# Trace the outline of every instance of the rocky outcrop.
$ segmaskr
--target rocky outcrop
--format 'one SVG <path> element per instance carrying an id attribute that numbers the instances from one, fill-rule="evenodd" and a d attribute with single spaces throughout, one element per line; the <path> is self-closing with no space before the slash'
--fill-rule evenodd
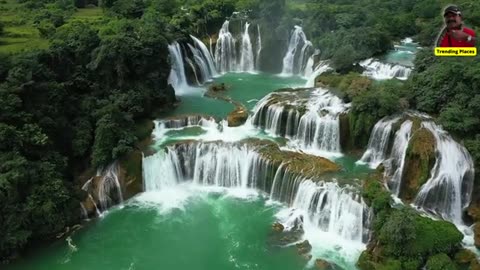
<path id="1" fill-rule="evenodd" d="M 246 108 L 242 106 L 237 106 L 237 107 L 235 110 L 228 114 L 227 118 L 228 126 L 231 127 L 236 127 L 240 126 L 244 124 L 248 118 L 248 112 Z"/>
<path id="2" fill-rule="evenodd" d="M 299 152 L 285 151 L 280 149 L 277 144 L 269 141 L 251 140 L 246 140 L 252 143 L 259 145 L 258 152 L 265 158 L 278 166 L 283 163 L 285 167 L 285 169 L 293 173 L 312 179 L 320 179 L 327 174 L 337 172 L 341 170 L 341 167 L 335 163 L 325 158 Z"/>
<path id="3" fill-rule="evenodd" d="M 315 261 L 315 265 L 316 269 L 321 270 L 334 270 L 335 268 L 333 264 L 325 260 L 321 259 L 316 259 Z"/>
<path id="4" fill-rule="evenodd" d="M 436 143 L 434 135 L 426 128 L 421 128 L 414 132 L 408 147 L 405 162 L 405 167 L 400 190 L 400 197 L 409 203 L 414 199 L 422 185 L 429 179 L 431 170 L 435 163 L 435 147 Z"/>
<path id="5" fill-rule="evenodd" d="M 84 217 L 93 217 L 98 216 L 101 212 L 105 211 L 110 207 L 122 202 L 130 198 L 143 191 L 142 162 L 143 153 L 139 150 L 134 150 L 109 166 L 104 169 L 98 170 L 94 176 L 93 171 L 89 170 L 92 176 L 83 184 L 82 190 L 86 193 L 85 199 L 81 203 L 83 213 Z"/>
<path id="6" fill-rule="evenodd" d="M 471 267 L 468 269 L 476 269 L 478 270 L 480 266 L 478 263 L 475 253 L 474 254 L 471 250 L 465 249 L 461 249 L 461 250 L 457 252 L 454 256 L 454 262 L 461 267 Z"/>
<path id="7" fill-rule="evenodd" d="M 308 240 L 306 240 L 300 243 L 296 244 L 297 251 L 299 255 L 303 255 L 309 253 L 312 249 L 312 247 Z"/>

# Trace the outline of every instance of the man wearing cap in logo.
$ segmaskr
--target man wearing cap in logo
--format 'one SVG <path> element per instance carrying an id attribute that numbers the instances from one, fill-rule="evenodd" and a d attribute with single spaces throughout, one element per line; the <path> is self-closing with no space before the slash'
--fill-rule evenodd
<path id="1" fill-rule="evenodd" d="M 443 16 L 444 16 L 445 26 L 440 33 L 437 39 L 436 46 L 439 47 L 475 47 L 476 36 L 474 30 L 468 28 L 463 25 L 462 14 L 460 10 L 457 6 L 453 5 L 449 5 L 444 9 Z"/>

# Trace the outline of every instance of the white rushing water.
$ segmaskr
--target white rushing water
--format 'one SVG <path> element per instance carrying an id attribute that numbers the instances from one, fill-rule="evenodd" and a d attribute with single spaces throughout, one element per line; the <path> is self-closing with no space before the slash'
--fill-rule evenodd
<path id="1" fill-rule="evenodd" d="M 289 75 L 299 74 L 303 73 L 306 63 L 311 55 L 312 43 L 308 41 L 305 34 L 301 26 L 295 26 L 290 37 L 288 46 L 287 51 L 283 59 L 282 75 L 288 76 Z"/>
<path id="2" fill-rule="evenodd" d="M 196 47 L 199 49 L 202 54 L 202 58 L 206 60 L 205 62 L 206 62 L 208 69 L 210 77 L 213 77 L 218 76 L 216 68 L 214 62 L 211 50 L 211 38 L 210 41 L 210 51 L 209 51 L 204 43 L 197 38 L 191 35 L 190 36 L 194 42 Z"/>
<path id="3" fill-rule="evenodd" d="M 264 129 L 269 133 L 276 136 L 281 136 L 290 139 L 288 143 L 288 148 L 295 150 L 300 150 L 304 152 L 319 155 L 341 154 L 340 139 L 340 123 L 339 116 L 348 110 L 350 104 L 345 104 L 342 100 L 324 89 L 305 89 L 307 90 L 294 91 L 274 92 L 268 95 L 258 102 L 254 109 L 254 114 L 251 119 L 253 124 Z"/>
<path id="4" fill-rule="evenodd" d="M 311 73 L 305 72 L 305 76 L 307 79 L 307 83 L 306 81 L 305 87 L 315 87 L 315 79 L 323 73 L 327 71 L 331 70 L 331 68 L 328 63 L 327 61 L 321 61 Z M 308 71 L 310 63 L 313 67 L 313 58 L 312 56 L 309 60 L 309 64 L 307 65 L 306 69 Z"/>
<path id="5" fill-rule="evenodd" d="M 346 187 L 341 187 L 333 182 L 312 181 L 291 173 L 283 166 L 275 167 L 258 153 L 253 146 L 220 142 L 216 143 L 187 143 L 169 146 L 166 150 L 144 158 L 145 191 L 155 191 L 187 182 L 202 186 L 250 189 L 257 188 L 270 194 L 270 199 L 286 203 L 290 207 L 288 216 L 304 217 L 305 225 L 305 232 L 310 234 L 314 230 L 321 232 L 363 247 L 368 237 L 369 210 L 358 194 Z M 275 179 L 269 179 L 273 174 Z M 284 220 L 287 226 L 288 221 Z"/>
<path id="6" fill-rule="evenodd" d="M 97 196 L 99 201 L 99 208 L 101 211 L 105 211 L 111 206 L 115 204 L 123 204 L 123 197 L 122 190 L 118 176 L 119 164 L 115 162 L 103 169 L 98 169 L 96 177 L 99 177 L 100 179 L 99 183 L 97 183 L 98 187 L 98 192 Z"/>
<path id="7" fill-rule="evenodd" d="M 390 177 L 388 185 L 393 194 L 394 194 L 398 197 L 400 194 L 400 189 L 404 168 L 406 155 L 408 147 L 409 142 L 411 138 L 412 126 L 412 121 L 408 120 L 403 122 L 399 130 L 396 132 L 393 146 L 392 147 L 392 153 L 390 154 L 390 158 L 386 165 L 386 172 Z"/>
<path id="8" fill-rule="evenodd" d="M 465 226 L 462 218 L 463 212 L 470 202 L 473 187 L 474 173 L 474 166 L 472 158 L 465 147 L 456 142 L 449 134 L 436 124 L 426 115 L 408 111 L 406 115 L 419 117 L 421 128 L 425 128 L 432 133 L 435 139 L 436 159 L 428 180 L 421 187 L 414 201 L 414 205 L 424 212 L 451 222 L 462 228 Z M 413 124 L 411 120 L 405 120 L 395 134 L 395 138 L 391 149 L 387 149 L 392 126 L 399 119 L 389 120 L 385 118 L 377 123 L 371 136 L 369 146 L 361 160 L 376 165 L 384 161 L 388 186 L 394 195 L 401 196 L 401 188 L 405 166 L 407 150 L 415 131 L 411 131 Z M 390 153 L 387 159 L 385 153 Z"/>
<path id="9" fill-rule="evenodd" d="M 368 164 L 370 168 L 374 169 L 378 167 L 387 157 L 388 146 L 392 129 L 392 125 L 401 119 L 397 117 L 394 118 L 386 117 L 375 124 L 371 135 L 368 144 L 367 149 L 358 163 L 363 163 Z"/>
<path id="10" fill-rule="evenodd" d="M 240 70 L 246 72 L 253 72 L 254 70 L 254 58 L 252 44 L 250 39 L 249 30 L 250 25 L 247 21 L 245 24 L 245 28 L 244 32 L 242 36 L 241 55 L 240 64 Z"/>
<path id="11" fill-rule="evenodd" d="M 236 61 L 237 63 L 236 48 L 236 41 L 232 35 L 229 30 L 229 22 L 227 19 L 222 26 L 218 35 L 215 51 L 215 59 L 217 68 L 220 73 L 224 73 L 237 70 Z"/>
<path id="12" fill-rule="evenodd" d="M 171 65 L 172 65 L 170 74 L 168 79 L 168 83 L 175 89 L 177 93 L 181 91 L 181 89 L 185 89 L 188 85 L 185 73 L 185 69 L 180 44 L 176 42 L 168 46 L 171 61 Z"/>
<path id="13" fill-rule="evenodd" d="M 260 57 L 262 49 L 262 42 L 261 35 L 260 26 L 261 25 L 257 24 L 257 42 L 256 47 L 257 45 L 256 58 L 256 62 L 255 66 L 256 70 L 260 70 Z"/>
<path id="14" fill-rule="evenodd" d="M 191 35 L 194 45 L 187 43 L 185 46 L 186 50 L 182 50 L 182 45 L 177 42 L 174 42 L 168 46 L 170 55 L 171 67 L 170 76 L 169 74 L 168 82 L 174 88 L 177 95 L 191 94 L 200 92 L 199 89 L 190 86 L 190 83 L 198 86 L 212 79 L 213 77 L 218 75 L 211 55 L 204 44 L 198 39 Z M 194 78 L 189 78 L 194 81 L 189 82 L 186 75 L 186 68 L 192 73 Z"/>
<path id="15" fill-rule="evenodd" d="M 474 166 L 472 158 L 468 152 L 464 147 L 453 140 L 450 135 L 434 123 L 429 121 L 422 123 L 422 126 L 432 132 L 436 140 L 436 162 L 431 172 L 431 176 L 421 188 L 414 202 L 415 205 L 429 212 L 435 213 L 437 215 L 456 224 L 463 224 L 462 215 L 463 210 L 469 205 L 471 198 L 473 188 L 474 172 Z"/>
<path id="16" fill-rule="evenodd" d="M 229 27 L 230 22 L 227 19 L 222 26 L 218 35 L 215 51 L 215 59 L 216 65 L 220 73 L 235 72 L 254 72 L 256 67 L 258 67 L 259 56 L 262 48 L 260 32 L 259 26 L 257 24 L 257 29 L 258 33 L 256 45 L 256 55 L 254 55 L 254 48 L 250 36 L 250 23 L 246 22 L 243 28 L 243 32 L 241 35 L 241 44 L 237 47 L 237 41 L 234 35 L 230 32 Z"/>
<path id="17" fill-rule="evenodd" d="M 209 80 L 212 76 L 206 62 L 205 63 L 204 58 L 201 52 L 190 44 L 188 44 L 188 46 L 194 57 L 194 62 L 195 60 L 196 65 L 199 69 L 201 75 L 201 79 L 199 80 L 198 78 L 196 74 L 197 80 L 198 81 L 196 82 L 203 83 Z M 196 75 L 195 66 L 192 66 L 193 69 Z"/>
<path id="18" fill-rule="evenodd" d="M 360 66 L 362 66 L 365 70 L 363 75 L 370 77 L 376 80 L 384 80 L 396 78 L 400 80 L 407 80 L 411 73 L 412 69 L 408 67 L 397 64 L 385 63 L 379 61 L 379 60 L 372 58 L 359 62 Z"/>

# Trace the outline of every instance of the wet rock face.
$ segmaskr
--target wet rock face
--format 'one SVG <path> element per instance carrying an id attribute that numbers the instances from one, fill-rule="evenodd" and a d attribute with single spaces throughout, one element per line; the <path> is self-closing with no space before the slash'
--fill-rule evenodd
<path id="1" fill-rule="evenodd" d="M 478 248 L 480 248 L 480 222 L 477 222 L 474 226 L 474 236 L 475 246 Z"/>
<path id="2" fill-rule="evenodd" d="M 414 133 L 407 150 L 407 153 L 405 161 L 405 169 L 400 190 L 400 197 L 408 202 L 413 201 L 421 186 L 429 179 L 431 170 L 435 163 L 435 144 L 436 144 L 434 135 L 428 130 L 424 128 L 421 128 Z"/>
<path id="3" fill-rule="evenodd" d="M 298 253 L 299 254 L 301 255 L 309 253 L 312 249 L 312 247 L 308 240 L 306 240 L 300 243 L 296 244 L 296 246 Z"/>
<path id="4" fill-rule="evenodd" d="M 275 233 L 276 232 L 280 233 L 284 231 L 284 226 L 281 224 L 277 222 L 272 225 L 272 229 Z"/>
<path id="5" fill-rule="evenodd" d="M 236 127 L 240 126 L 244 124 L 248 118 L 248 111 L 243 107 L 237 107 L 235 110 L 230 113 L 229 114 L 227 117 L 228 126 L 231 127 Z"/>
<path id="6" fill-rule="evenodd" d="M 334 266 L 334 265 L 327 261 L 322 259 L 316 259 L 315 264 L 316 269 L 321 270 L 332 270 L 337 269 Z"/>
<path id="7" fill-rule="evenodd" d="M 277 222 L 272 225 L 272 230 L 268 238 L 268 245 L 271 247 L 283 247 L 290 244 L 300 241 L 304 233 L 303 228 L 301 224 L 301 220 L 299 220 L 294 227 L 289 230 L 285 230 L 285 227 L 281 223 Z M 307 252 L 303 254 L 309 253 Z M 302 253 L 298 254 L 302 255 Z"/>

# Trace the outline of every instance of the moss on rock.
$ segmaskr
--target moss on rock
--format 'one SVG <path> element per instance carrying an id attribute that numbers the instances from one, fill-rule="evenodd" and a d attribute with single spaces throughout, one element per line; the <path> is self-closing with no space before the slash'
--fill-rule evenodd
<path id="1" fill-rule="evenodd" d="M 449 258 L 449 256 L 443 253 L 442 253 L 429 257 L 426 265 L 426 269 L 431 270 L 457 270 L 457 268 L 453 261 Z"/>
<path id="2" fill-rule="evenodd" d="M 413 135 L 408 146 L 405 161 L 405 168 L 401 186 L 400 189 L 400 197 L 409 203 L 414 199 L 420 188 L 429 179 L 431 170 L 435 163 L 435 147 L 436 143 L 434 135 L 426 128 L 419 128 Z"/>
<path id="3" fill-rule="evenodd" d="M 143 159 L 142 152 L 138 150 L 131 152 L 122 158 L 119 163 L 119 170 L 120 174 L 119 176 L 119 180 L 124 190 L 124 199 L 128 199 L 143 191 L 143 186 L 142 163 Z"/>
<path id="4" fill-rule="evenodd" d="M 236 127 L 240 126 L 244 124 L 248 118 L 248 112 L 246 108 L 242 106 L 237 106 L 237 107 L 235 110 L 228 114 L 227 118 L 228 126 L 231 127 Z"/>
<path id="5" fill-rule="evenodd" d="M 461 250 L 457 252 L 454 256 L 454 261 L 457 265 L 464 266 L 468 266 L 475 261 L 476 261 L 476 254 L 471 251 L 467 249 L 461 249 Z"/>
<path id="6" fill-rule="evenodd" d="M 279 166 L 283 163 L 287 170 L 293 173 L 301 175 L 312 180 L 319 179 L 326 174 L 340 171 L 341 167 L 335 163 L 329 160 L 324 158 L 303 153 L 282 150 L 274 143 L 268 141 L 263 143 L 263 145 L 257 151 L 265 158 Z"/>
<path id="7" fill-rule="evenodd" d="M 381 215 L 377 214 L 375 223 L 380 226 L 374 226 L 374 237 L 367 246 L 367 250 L 361 255 L 357 265 L 361 270 L 374 269 L 390 269 L 392 261 L 399 261 L 401 268 L 392 268 L 395 269 L 418 269 L 422 265 L 432 256 L 440 253 L 453 254 L 459 250 L 463 236 L 453 224 L 445 221 L 436 221 L 429 218 L 420 216 L 417 212 L 410 208 L 406 207 L 399 209 L 390 209 L 389 214 L 382 210 Z"/>

